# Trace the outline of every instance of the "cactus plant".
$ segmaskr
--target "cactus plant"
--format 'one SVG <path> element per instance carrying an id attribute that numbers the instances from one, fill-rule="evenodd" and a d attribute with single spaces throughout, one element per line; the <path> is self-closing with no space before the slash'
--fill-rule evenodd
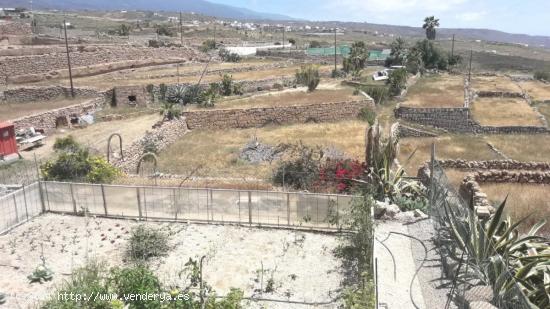
<path id="1" fill-rule="evenodd" d="M 52 280 L 53 276 L 53 272 L 43 264 L 41 265 L 40 265 L 34 270 L 32 274 L 27 277 L 30 281 L 30 283 L 34 283 L 37 282 L 42 284 L 43 283 Z"/>

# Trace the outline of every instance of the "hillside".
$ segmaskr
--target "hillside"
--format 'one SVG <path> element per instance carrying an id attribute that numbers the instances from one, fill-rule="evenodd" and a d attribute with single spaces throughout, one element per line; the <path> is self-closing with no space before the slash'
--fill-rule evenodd
<path id="1" fill-rule="evenodd" d="M 206 15 L 226 18 L 241 19 L 253 19 L 288 20 L 293 18 L 282 15 L 258 12 L 247 9 L 209 2 L 204 0 L 165 0 L 161 1 L 139 0 L 96 0 L 92 1 L 82 0 L 33 0 L 33 7 L 41 9 L 76 10 L 141 10 L 164 11 L 183 11 L 200 13 Z M 29 1 L 23 0 L 1 0 L 0 5 L 6 7 L 29 7 Z"/>

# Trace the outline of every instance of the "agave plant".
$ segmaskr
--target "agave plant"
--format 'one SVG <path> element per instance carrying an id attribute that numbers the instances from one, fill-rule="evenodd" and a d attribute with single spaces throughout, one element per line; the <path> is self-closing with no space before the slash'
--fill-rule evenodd
<path id="1" fill-rule="evenodd" d="M 527 217 L 514 223 L 509 216 L 504 219 L 505 199 L 488 220 L 483 221 L 472 211 L 465 211 L 448 203 L 444 203 L 443 208 L 444 213 L 439 219 L 440 226 L 444 229 L 443 234 L 448 237 L 443 242 L 448 245 L 447 251 L 451 258 L 459 260 L 462 252 L 466 256 L 465 263 L 467 271 L 458 274 L 458 279 L 462 282 L 468 284 L 480 282 L 484 284 L 493 286 L 494 294 L 494 302 L 500 306 L 507 307 L 519 303 L 537 308 L 548 308 L 550 304 L 550 239 L 535 235 L 546 222 L 542 221 L 537 224 L 525 235 L 520 235 L 518 227 Z"/>

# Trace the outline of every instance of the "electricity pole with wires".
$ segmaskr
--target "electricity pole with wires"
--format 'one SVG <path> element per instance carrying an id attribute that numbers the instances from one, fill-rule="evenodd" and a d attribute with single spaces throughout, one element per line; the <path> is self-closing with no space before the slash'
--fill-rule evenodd
<path id="1" fill-rule="evenodd" d="M 334 73 L 336 77 L 337 67 L 337 29 L 335 26 L 334 31 Z"/>
<path id="2" fill-rule="evenodd" d="M 452 39 L 452 43 L 451 54 L 451 58 L 455 57 L 454 56 L 455 39 L 455 34 L 453 34 Z"/>
<path id="3" fill-rule="evenodd" d="M 184 46 L 183 45 L 183 28 L 182 17 L 182 13 L 180 10 L 179 16 L 180 32 L 180 45 Z"/>
<path id="4" fill-rule="evenodd" d="M 282 38 L 283 51 L 285 48 L 285 36 L 286 28 L 284 24 L 283 26 L 283 40 Z"/>
<path id="5" fill-rule="evenodd" d="M 70 81 L 71 95 L 73 98 L 75 97 L 74 90 L 72 75 L 71 62 L 70 58 L 70 54 L 68 42 L 67 31 L 66 20 L 64 20 L 63 23 L 64 34 L 65 40 L 66 49 L 68 65 L 69 77 Z"/>
<path id="6" fill-rule="evenodd" d="M 473 52 L 471 49 L 470 54 L 469 65 L 468 82 L 471 82 L 471 78 L 472 62 Z"/>

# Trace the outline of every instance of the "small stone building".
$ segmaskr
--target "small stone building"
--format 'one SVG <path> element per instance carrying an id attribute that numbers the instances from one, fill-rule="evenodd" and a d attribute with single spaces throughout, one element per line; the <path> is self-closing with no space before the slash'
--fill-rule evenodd
<path id="1" fill-rule="evenodd" d="M 113 91 L 113 98 L 112 105 L 113 107 L 120 106 L 127 106 L 146 107 L 148 103 L 148 96 L 145 88 L 141 86 L 121 86 L 119 87 L 115 87 Z"/>

